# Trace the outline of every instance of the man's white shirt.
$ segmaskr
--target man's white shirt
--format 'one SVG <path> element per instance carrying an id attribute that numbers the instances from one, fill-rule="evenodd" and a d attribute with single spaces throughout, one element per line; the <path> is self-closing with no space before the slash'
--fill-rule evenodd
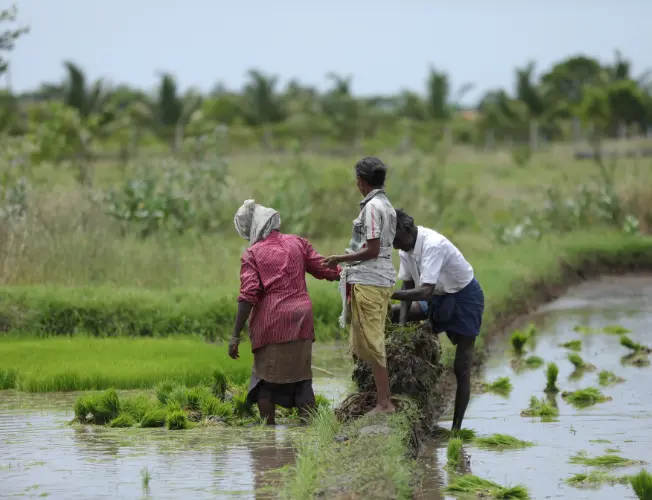
<path id="1" fill-rule="evenodd" d="M 447 238 L 435 231 L 418 225 L 416 242 L 414 248 L 408 252 L 399 250 L 400 264 L 398 279 L 404 281 L 415 281 L 415 288 L 425 284 L 435 284 L 435 294 L 447 294 L 457 292 L 465 287 L 473 280 L 474 272 L 472 267 L 457 248 Z"/>

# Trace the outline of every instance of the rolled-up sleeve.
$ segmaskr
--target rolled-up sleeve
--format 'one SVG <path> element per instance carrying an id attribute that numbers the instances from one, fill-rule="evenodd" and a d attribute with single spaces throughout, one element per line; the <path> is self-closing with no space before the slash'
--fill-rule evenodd
<path id="1" fill-rule="evenodd" d="M 335 281 L 338 280 L 341 269 L 339 266 L 335 269 L 326 267 L 322 264 L 324 257 L 314 250 L 313 246 L 306 240 L 302 239 L 304 251 L 304 256 L 306 264 L 306 271 L 317 279 L 323 279 L 331 281 Z"/>
<path id="2" fill-rule="evenodd" d="M 380 238 L 383 224 L 382 211 L 374 204 L 372 200 L 367 203 L 364 208 L 365 212 L 365 232 L 367 241 Z"/>
<path id="3" fill-rule="evenodd" d="M 240 291 L 237 301 L 245 301 L 255 306 L 262 296 L 263 288 L 257 269 L 255 260 L 251 252 L 246 251 L 241 260 L 240 281 Z"/>

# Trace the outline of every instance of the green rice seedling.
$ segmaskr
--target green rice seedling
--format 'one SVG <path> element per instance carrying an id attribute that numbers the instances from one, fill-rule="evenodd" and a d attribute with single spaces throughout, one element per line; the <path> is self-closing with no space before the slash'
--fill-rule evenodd
<path id="1" fill-rule="evenodd" d="M 487 383 L 483 384 L 483 390 L 499 394 L 505 396 L 509 395 L 513 387 L 511 382 L 508 377 L 500 377 L 491 383 Z"/>
<path id="2" fill-rule="evenodd" d="M 166 405 L 169 408 L 175 408 L 188 409 L 189 402 L 188 397 L 189 390 L 186 386 L 180 385 L 176 385 L 169 394 L 167 398 Z"/>
<path id="3" fill-rule="evenodd" d="M 596 439 L 594 440 L 589 440 L 589 442 L 599 444 L 611 444 L 611 441 L 604 439 Z"/>
<path id="4" fill-rule="evenodd" d="M 121 412 L 131 415 L 136 422 L 140 422 L 147 412 L 157 407 L 157 400 L 146 394 L 138 394 L 132 395 L 126 397 L 121 400 Z"/>
<path id="5" fill-rule="evenodd" d="M 621 360 L 621 364 L 625 365 L 629 365 L 639 367 L 646 367 L 650 365 L 650 362 L 648 354 L 642 351 L 634 351 L 629 354 L 622 357 Z"/>
<path id="6" fill-rule="evenodd" d="M 74 404 L 74 411 L 76 418 L 83 422 L 85 421 L 88 414 L 94 415 L 96 411 L 97 403 L 97 395 L 93 394 L 85 394 L 78 396 Z"/>
<path id="7" fill-rule="evenodd" d="M 620 449 L 616 448 L 607 448 L 606 450 L 605 448 L 605 453 L 608 454 L 613 454 L 620 453 L 621 451 Z"/>
<path id="8" fill-rule="evenodd" d="M 639 343 L 634 342 L 632 339 L 625 335 L 620 337 L 620 344 L 624 347 L 636 352 L 649 352 L 649 348 Z"/>
<path id="9" fill-rule="evenodd" d="M 559 412 L 557 408 L 552 405 L 544 399 L 539 399 L 534 396 L 531 396 L 529 407 L 521 411 L 521 416 L 528 417 L 540 417 L 543 419 L 550 419 L 558 416 Z"/>
<path id="10" fill-rule="evenodd" d="M 589 457 L 585 451 L 580 451 L 570 458 L 570 463 L 575 464 L 579 464 L 587 466 L 610 467 L 624 467 L 645 463 L 641 461 L 629 459 L 616 455 L 608 454 L 595 457 Z"/>
<path id="11" fill-rule="evenodd" d="M 120 402 L 119 397 L 115 389 L 108 389 L 97 397 L 96 402 L 95 413 L 93 413 L 94 419 L 94 423 L 102 425 L 110 421 L 118 416 L 120 412 Z"/>
<path id="12" fill-rule="evenodd" d="M 457 437 L 449 440 L 447 450 L 447 467 L 454 468 L 458 466 L 463 459 L 462 450 L 462 446 L 463 442 L 461 438 Z"/>
<path id="13" fill-rule="evenodd" d="M 332 404 L 330 400 L 326 397 L 325 396 L 320 394 L 316 394 L 315 397 L 315 405 L 316 409 L 323 408 L 328 409 L 332 408 Z"/>
<path id="14" fill-rule="evenodd" d="M 560 344 L 560 347 L 566 348 L 577 352 L 581 351 L 582 345 L 582 341 L 580 340 L 573 340 Z"/>
<path id="15" fill-rule="evenodd" d="M 223 419 L 230 419 L 233 415 L 233 405 L 228 402 L 222 401 L 216 397 L 211 395 L 210 397 L 206 397 L 202 399 L 200 409 L 202 418 L 215 417 Z"/>
<path id="16" fill-rule="evenodd" d="M 169 430 L 180 430 L 188 428 L 188 420 L 187 416 L 185 412 L 181 410 L 173 410 L 168 412 L 166 418 L 165 422 L 166 426 Z"/>
<path id="17" fill-rule="evenodd" d="M 15 388 L 18 377 L 18 370 L 11 368 L 6 369 L 0 368 L 0 390 L 4 390 L 11 389 Z"/>
<path id="18" fill-rule="evenodd" d="M 232 401 L 234 416 L 239 418 L 243 418 L 252 417 L 253 413 L 252 409 L 247 400 L 248 390 L 244 388 L 240 388 L 233 396 Z"/>
<path id="19" fill-rule="evenodd" d="M 216 369 L 212 375 L 212 383 L 211 390 L 212 394 L 221 400 L 224 400 L 228 386 L 229 382 L 228 378 L 224 371 L 220 369 Z"/>
<path id="20" fill-rule="evenodd" d="M 156 384 L 154 388 L 157 398 L 161 405 L 166 405 L 169 395 L 179 384 L 176 382 L 169 380 L 165 380 Z"/>
<path id="21" fill-rule="evenodd" d="M 463 442 L 469 442 L 473 441 L 476 437 L 476 432 L 471 429 L 462 429 L 453 431 L 453 430 L 437 426 L 434 431 L 435 436 L 440 436 L 446 439 L 451 439 L 456 437 L 461 438 Z"/>
<path id="22" fill-rule="evenodd" d="M 517 355 L 522 355 L 524 351 L 524 347 L 528 340 L 528 335 L 520 330 L 517 330 L 512 333 L 510 340 L 512 346 Z"/>
<path id="23" fill-rule="evenodd" d="M 530 338 L 537 334 L 538 332 L 538 328 L 537 330 L 535 323 L 531 323 L 525 328 L 524 333 Z"/>
<path id="24" fill-rule="evenodd" d="M 149 484 L 152 476 L 151 477 L 151 473 L 148 468 L 149 467 L 143 467 L 140 472 L 142 483 L 143 488 L 146 490 L 150 489 L 149 488 Z"/>
<path id="25" fill-rule="evenodd" d="M 613 334 L 617 335 L 621 335 L 629 333 L 632 331 L 620 325 L 608 325 L 602 328 L 603 333 Z"/>
<path id="26" fill-rule="evenodd" d="M 599 331 L 595 329 L 587 326 L 581 325 L 576 325 L 573 329 L 574 332 L 588 334 L 596 333 Z"/>
<path id="27" fill-rule="evenodd" d="M 550 393 L 557 393 L 559 390 L 556 384 L 559 371 L 558 366 L 552 362 L 547 365 L 546 376 L 547 383 L 545 388 L 545 392 Z"/>
<path id="28" fill-rule="evenodd" d="M 582 473 L 574 474 L 565 480 L 566 483 L 576 488 L 587 488 L 585 489 L 598 488 L 605 484 L 615 485 L 616 484 L 626 484 L 630 479 L 626 476 L 620 477 L 612 475 L 602 471 L 591 471 Z"/>
<path id="29" fill-rule="evenodd" d="M 155 408 L 148 411 L 143 417 L 140 422 L 140 426 L 143 428 L 151 428 L 162 427 L 165 425 L 166 421 L 167 412 L 165 408 Z"/>
<path id="30" fill-rule="evenodd" d="M 576 370 L 580 370 L 584 369 L 588 366 L 587 365 L 581 357 L 576 353 L 570 353 L 567 357 L 569 361 L 573 364 Z"/>
<path id="31" fill-rule="evenodd" d="M 524 441 L 508 435 L 502 434 L 491 434 L 493 435 L 476 438 L 474 442 L 476 445 L 480 447 L 498 450 L 515 449 L 529 447 L 533 446 L 534 443 L 528 441 Z"/>
<path id="32" fill-rule="evenodd" d="M 115 418 L 111 420 L 108 424 L 109 427 L 118 428 L 122 428 L 133 427 L 136 423 L 136 422 L 132 415 L 128 413 L 122 412 Z"/>
<path id="33" fill-rule="evenodd" d="M 652 500 L 652 474 L 651 474 L 645 470 L 641 470 L 638 474 L 634 475 L 629 478 L 630 483 L 635 493 L 640 500 Z"/>
<path id="34" fill-rule="evenodd" d="M 506 499 L 525 500 L 530 498 L 529 493 L 526 487 L 522 485 L 510 487 L 505 487 L 486 479 L 470 474 L 456 476 L 450 484 L 446 487 L 445 491 L 449 493 L 467 493 L 485 497 L 488 496 L 499 499 Z"/>
<path id="35" fill-rule="evenodd" d="M 592 387 L 587 388 L 569 392 L 564 392 L 562 396 L 565 400 L 576 407 L 581 408 L 587 407 L 599 403 L 611 400 L 612 398 L 603 394 L 599 389 Z"/>
<path id="36" fill-rule="evenodd" d="M 605 370 L 603 370 L 598 373 L 598 377 L 600 385 L 605 386 L 611 385 L 624 382 L 624 378 L 617 376 L 612 372 Z"/>
<path id="37" fill-rule="evenodd" d="M 525 360 L 525 366 L 528 368 L 535 369 L 541 367 L 544 363 L 544 362 L 543 358 L 533 355 L 528 357 Z"/>
<path id="38" fill-rule="evenodd" d="M 186 390 L 186 396 L 187 404 L 186 408 L 191 411 L 200 411 L 202 400 L 209 398 L 214 398 L 211 390 L 207 387 L 198 386 Z"/>

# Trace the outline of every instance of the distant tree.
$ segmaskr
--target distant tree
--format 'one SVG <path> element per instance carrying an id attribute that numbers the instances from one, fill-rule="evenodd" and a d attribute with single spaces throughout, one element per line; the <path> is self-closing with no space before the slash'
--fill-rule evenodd
<path id="1" fill-rule="evenodd" d="M 28 27 L 24 26 L 16 29 L 8 29 L 0 32 L 0 75 L 5 73 L 9 64 L 5 54 L 11 52 L 14 48 L 16 40 L 21 36 L 29 31 Z M 15 22 L 17 18 L 17 9 L 14 4 L 11 8 L 0 11 L 0 23 Z"/>

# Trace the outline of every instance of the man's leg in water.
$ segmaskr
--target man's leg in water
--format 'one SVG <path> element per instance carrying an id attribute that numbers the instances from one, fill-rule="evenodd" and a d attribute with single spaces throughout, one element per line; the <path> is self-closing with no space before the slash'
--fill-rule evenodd
<path id="1" fill-rule="evenodd" d="M 452 430 L 460 430 L 464 416 L 466 410 L 470 399 L 471 385 L 471 376 L 475 338 L 454 333 L 447 335 L 454 345 L 456 345 L 456 350 L 454 362 L 454 371 L 457 383 Z"/>

